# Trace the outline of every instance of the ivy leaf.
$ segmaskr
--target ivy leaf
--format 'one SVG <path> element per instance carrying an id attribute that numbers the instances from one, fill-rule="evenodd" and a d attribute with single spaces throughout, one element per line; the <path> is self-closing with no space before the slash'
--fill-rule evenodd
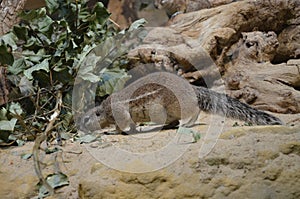
<path id="1" fill-rule="evenodd" d="M 0 111 L 0 120 L 7 120 L 7 116 L 6 118 L 7 112 L 7 108 L 6 110 L 3 106 Z"/>
<path id="2" fill-rule="evenodd" d="M 17 40 L 17 38 L 15 34 L 11 32 L 9 33 L 8 33 L 0 37 L 0 41 L 1 41 L 5 44 L 10 46 L 13 49 L 11 50 L 15 50 L 17 49 L 17 45 L 15 41 Z"/>
<path id="3" fill-rule="evenodd" d="M 24 112 L 23 111 L 19 103 L 15 103 L 13 101 L 9 107 L 9 112 L 15 114 L 20 115 Z"/>
<path id="4" fill-rule="evenodd" d="M 20 59 L 14 61 L 12 65 L 10 66 L 8 66 L 8 71 L 13 74 L 16 75 L 22 72 L 26 67 L 25 59 L 24 58 L 20 58 Z"/>
<path id="5" fill-rule="evenodd" d="M 22 13 L 18 16 L 20 17 L 24 20 L 29 21 L 35 20 L 40 18 L 46 16 L 46 9 L 44 8 L 39 9 L 27 11 L 20 12 Z"/>
<path id="6" fill-rule="evenodd" d="M 3 44 L 1 45 L 0 46 L 0 64 L 3 64 L 12 65 L 14 61 L 14 58 L 11 52 L 11 49 L 6 46 L 8 45 Z"/>
<path id="7" fill-rule="evenodd" d="M 95 67 L 97 63 L 97 62 L 102 58 L 97 56 L 93 53 L 89 53 L 84 59 L 82 65 L 79 70 L 78 75 L 80 77 L 84 80 L 89 81 L 93 83 L 95 83 L 99 81 L 101 79 L 96 75 L 94 73 Z"/>
<path id="8" fill-rule="evenodd" d="M 69 181 L 67 175 L 64 174 L 60 172 L 53 174 L 49 174 L 46 178 L 46 180 L 53 189 L 68 185 L 69 185 Z M 39 198 L 43 198 L 49 195 L 48 190 L 43 186 L 42 186 L 40 182 L 38 185 L 39 189 Z"/>
<path id="9" fill-rule="evenodd" d="M 177 133 L 188 134 L 192 134 L 194 141 L 195 142 L 196 142 L 201 138 L 201 134 L 195 131 L 190 128 L 188 128 L 180 126 L 177 130 Z"/>
<path id="10" fill-rule="evenodd" d="M 24 142 L 26 141 L 18 139 L 14 134 L 10 134 L 8 137 L 7 143 L 8 142 L 13 143 L 10 141 L 14 141 L 14 143 L 17 143 L 19 147 L 20 146 L 22 146 L 26 143 Z"/>
<path id="11" fill-rule="evenodd" d="M 46 17 L 39 19 L 37 24 L 38 28 L 39 31 L 43 33 L 47 33 L 52 27 L 53 20 L 50 17 L 46 16 Z"/>
<path id="12" fill-rule="evenodd" d="M 117 34 L 110 24 L 105 25 L 110 14 L 102 4 L 97 2 L 92 10 L 87 7 L 87 1 L 59 0 L 45 0 L 46 7 L 34 10 L 24 11 L 19 15 L 22 20 L 20 24 L 14 27 L 12 32 L 0 39 L 0 62 L 7 64 L 10 77 L 13 81 L 13 90 L 11 93 L 12 99 L 21 95 L 27 95 L 39 90 L 43 91 L 37 100 L 39 104 L 44 106 L 40 109 L 34 105 L 29 98 L 21 98 L 22 108 L 14 105 L 6 109 L 1 109 L 0 116 L 8 135 L 12 129 L 18 133 L 24 132 L 24 127 L 21 125 L 16 125 L 16 118 L 11 119 L 12 113 L 22 113 L 29 125 L 27 128 L 43 130 L 46 121 L 55 105 L 55 98 L 50 98 L 58 91 L 64 92 L 63 104 L 60 118 L 61 124 L 55 126 L 56 130 L 63 130 L 68 133 L 74 130 L 74 122 L 73 118 L 68 120 L 61 115 L 67 115 L 72 97 L 68 99 L 65 94 L 72 90 L 73 83 L 78 74 L 82 75 L 88 84 L 96 87 L 100 79 L 99 75 L 101 70 L 95 72 L 95 68 L 99 67 L 99 59 L 105 59 L 104 67 L 111 66 L 115 60 L 110 56 L 110 52 L 115 53 L 114 55 L 123 55 L 124 49 L 128 51 L 127 47 L 120 50 L 119 46 L 109 41 L 110 45 L 106 51 L 100 45 L 99 49 L 104 53 L 109 53 L 102 56 L 96 55 L 92 60 L 90 56 L 86 61 L 86 68 L 79 73 L 78 64 L 89 51 L 103 41 L 108 37 Z M 10 47 L 18 57 L 14 62 Z M 31 114 L 35 112 L 40 117 L 32 119 Z M 81 92 L 91 92 L 85 87 Z M 111 46 L 115 51 L 111 52 Z M 20 142 L 16 139 L 16 143 Z"/>
<path id="13" fill-rule="evenodd" d="M 101 2 L 97 2 L 94 7 L 93 12 L 96 13 L 96 20 L 102 25 L 104 24 L 110 15 L 110 14 Z"/>
<path id="14" fill-rule="evenodd" d="M 30 80 L 33 79 L 32 73 L 35 71 L 43 70 L 47 72 L 49 72 L 49 59 L 44 59 L 41 63 L 37 64 L 34 66 L 24 71 L 24 75 Z"/>
<path id="15" fill-rule="evenodd" d="M 66 185 L 70 184 L 69 183 L 67 175 L 64 174 L 60 172 L 56 174 L 52 174 L 48 175 L 46 179 L 50 186 L 54 188 L 56 188 Z"/>
<path id="16" fill-rule="evenodd" d="M 72 84 L 74 80 L 72 75 L 69 73 L 69 69 L 68 68 L 64 68 L 62 69 L 61 69 L 57 71 L 56 72 L 55 68 L 52 74 L 53 76 L 53 80 L 56 80 L 62 82 L 64 84 Z"/>
<path id="17" fill-rule="evenodd" d="M 57 0 L 45 0 L 46 4 L 46 6 L 48 9 L 50 14 L 51 14 L 56 11 L 59 7 L 59 4 Z"/>
<path id="18" fill-rule="evenodd" d="M 34 93 L 34 88 L 32 84 L 32 81 L 30 81 L 24 76 L 23 76 L 20 81 L 18 85 L 19 88 L 21 93 L 24 95 L 27 95 L 31 93 Z"/>
<path id="19" fill-rule="evenodd" d="M 53 148 L 46 148 L 45 153 L 48 154 L 54 153 L 60 150 L 58 149 L 60 148 L 55 147 Z"/>
<path id="20" fill-rule="evenodd" d="M 32 36 L 33 37 L 31 37 L 27 39 L 27 43 L 24 44 L 23 47 L 24 45 L 24 50 L 22 54 L 25 56 L 27 55 L 23 53 L 26 53 L 26 48 L 29 49 L 33 49 L 37 46 L 38 42 L 38 39 L 37 38 Z"/>
<path id="21" fill-rule="evenodd" d="M 91 72 L 86 72 L 88 73 L 82 74 L 78 77 L 80 77 L 84 80 L 94 83 L 99 82 L 97 81 L 101 81 L 100 80 L 99 76 L 96 75 Z"/>
<path id="22" fill-rule="evenodd" d="M 18 145 L 18 146 L 22 146 L 25 145 L 25 141 L 20 139 L 17 139 L 15 140 Z"/>
<path id="23" fill-rule="evenodd" d="M 15 34 L 15 35 L 18 39 L 26 41 L 28 37 L 28 29 L 27 31 L 26 27 L 22 27 L 22 26 L 17 25 L 13 27 L 13 31 Z"/>
<path id="24" fill-rule="evenodd" d="M 88 134 L 86 135 L 85 135 L 76 139 L 76 141 L 80 142 L 81 143 L 90 143 L 95 141 L 96 139 L 97 141 L 97 137 L 93 135 L 89 134 Z"/>
<path id="25" fill-rule="evenodd" d="M 131 78 L 131 76 L 127 74 L 125 70 L 123 69 L 115 68 L 111 68 L 113 69 L 105 69 L 103 73 L 100 77 L 101 77 L 101 81 L 98 84 L 99 87 L 97 89 L 97 96 L 103 96 L 107 94 L 111 94 L 114 92 L 116 92 L 124 88 L 125 83 Z"/>
<path id="26" fill-rule="evenodd" d="M 28 60 L 35 63 L 40 63 L 42 59 L 44 59 L 50 57 L 48 54 L 47 56 L 44 49 L 40 49 L 36 54 L 34 51 L 28 50 L 24 50 L 22 53 L 22 54 L 26 59 L 27 60 Z M 33 43 L 34 46 L 37 41 L 33 41 L 34 45 Z"/>
<path id="27" fill-rule="evenodd" d="M 33 154 L 31 153 L 26 153 L 28 154 L 23 154 L 21 155 L 21 159 L 26 160 L 32 157 Z"/>
<path id="28" fill-rule="evenodd" d="M 16 118 L 12 118 L 11 120 L 1 120 L 0 123 L 0 130 L 9 131 L 13 131 L 16 124 L 17 120 Z"/>

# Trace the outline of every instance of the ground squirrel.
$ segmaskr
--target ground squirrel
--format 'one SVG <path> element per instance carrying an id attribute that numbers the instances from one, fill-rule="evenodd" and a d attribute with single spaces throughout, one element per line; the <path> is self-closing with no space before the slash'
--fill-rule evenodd
<path id="1" fill-rule="evenodd" d="M 154 72 L 137 80 L 118 92 L 114 93 L 104 100 L 101 105 L 94 108 L 85 113 L 80 121 L 81 129 L 86 130 L 98 130 L 114 124 L 119 132 L 125 132 L 129 128 L 133 131 L 138 123 L 151 122 L 167 125 L 180 122 L 180 126 L 192 126 L 197 119 L 200 111 L 215 113 L 231 118 L 237 119 L 259 125 L 279 125 L 283 124 L 281 120 L 267 113 L 260 111 L 224 94 L 218 93 L 203 87 L 192 86 L 186 80 L 171 73 L 163 72 Z"/>

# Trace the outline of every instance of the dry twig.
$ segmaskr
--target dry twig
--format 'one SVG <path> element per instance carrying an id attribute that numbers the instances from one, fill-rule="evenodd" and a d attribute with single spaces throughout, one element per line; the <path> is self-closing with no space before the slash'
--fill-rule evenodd
<path id="1" fill-rule="evenodd" d="M 54 109 L 53 108 L 54 113 L 52 114 L 48 124 L 45 131 L 40 135 L 36 138 L 35 143 L 33 149 L 33 156 L 35 171 L 39 179 L 52 196 L 53 192 L 54 194 L 54 190 L 53 189 L 45 179 L 43 176 L 42 171 L 40 166 L 39 155 L 39 150 L 42 142 L 45 141 L 53 129 L 54 128 L 54 124 L 58 117 L 60 113 L 62 104 L 62 95 L 61 91 L 59 91 L 56 98 L 57 98 L 56 105 Z"/>

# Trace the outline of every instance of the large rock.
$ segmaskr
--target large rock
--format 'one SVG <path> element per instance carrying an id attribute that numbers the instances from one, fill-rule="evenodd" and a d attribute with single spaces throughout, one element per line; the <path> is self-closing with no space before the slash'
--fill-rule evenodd
<path id="1" fill-rule="evenodd" d="M 182 157 L 173 164 L 160 170 L 141 174 L 125 173 L 113 170 L 104 166 L 100 163 L 94 163 L 88 175 L 80 181 L 79 190 L 79 194 L 81 198 L 279 198 L 300 198 L 300 139 L 299 128 L 273 127 L 258 127 L 254 128 L 244 127 L 230 130 L 221 135 L 221 137 L 210 154 L 201 159 L 198 158 L 199 149 L 203 141 L 192 145 Z M 141 161 L 130 166 L 138 168 L 147 163 Z M 138 143 L 131 145 L 134 149 Z"/>
<path id="2" fill-rule="evenodd" d="M 51 198 L 158 198 L 269 198 L 300 198 L 300 130 L 299 121 L 293 122 L 296 127 L 274 126 L 246 127 L 231 127 L 236 121 L 226 119 L 225 127 L 223 121 L 211 123 L 211 115 L 201 114 L 200 120 L 202 125 L 194 126 L 193 130 L 201 133 L 201 139 L 196 143 L 191 144 L 182 155 L 160 168 L 151 167 L 153 162 L 142 159 L 127 162 L 128 156 L 123 156 L 115 162 L 122 168 L 133 171 L 147 170 L 151 172 L 142 173 L 122 172 L 107 165 L 107 161 L 101 156 L 95 156 L 94 150 L 98 153 L 117 147 L 125 151 L 137 154 L 146 152 L 163 150 L 176 135 L 176 130 L 166 130 L 158 133 L 154 132 L 132 136 L 114 135 L 103 135 L 100 142 L 85 144 L 73 143 L 68 140 L 60 151 L 46 155 L 40 150 L 43 176 L 56 172 L 63 172 L 68 176 L 70 185 L 59 188 Z M 32 159 L 25 160 L 21 159 L 21 155 L 31 153 L 33 144 L 28 142 L 25 146 L 0 150 L 0 176 L 3 181 L 0 187 L 0 199 L 21 198 L 31 198 L 37 195 L 36 185 L 39 180 L 35 174 Z M 200 148 L 209 141 L 207 132 L 212 128 L 220 129 L 221 133 L 210 153 L 199 158 Z M 180 147 L 189 144 L 180 140 L 190 140 L 192 135 L 183 135 L 175 146 Z M 163 162 L 171 157 L 175 151 L 156 157 L 156 161 Z M 286 121 L 297 117 L 290 115 L 282 119 Z M 105 157 L 114 157 L 116 153 L 112 152 Z"/>

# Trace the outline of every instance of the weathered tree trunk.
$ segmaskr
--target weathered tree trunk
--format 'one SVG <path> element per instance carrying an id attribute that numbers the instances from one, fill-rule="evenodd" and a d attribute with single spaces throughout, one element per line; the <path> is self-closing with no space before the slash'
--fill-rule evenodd
<path id="1" fill-rule="evenodd" d="M 4 0 L 0 1 L 0 22 L 1 20 L 0 27 L 0 36 L 10 31 L 13 26 L 19 22 L 18 15 L 19 12 L 23 9 L 26 2 L 26 0 Z M 6 77 L 6 68 L 2 66 L 1 67 L 1 62 L 0 64 L 0 105 L 2 105 L 8 102 L 8 96 L 9 92 L 8 85 Z"/>
<path id="2" fill-rule="evenodd" d="M 282 113 L 300 113 L 300 74 L 298 70 L 299 64 L 293 64 L 281 63 L 288 60 L 300 58 L 300 0 L 260 0 L 252 1 L 248 0 L 233 3 L 209 9 L 177 15 L 169 22 L 168 27 L 155 28 L 150 31 L 143 44 L 129 53 L 133 64 L 154 62 L 167 68 L 171 68 L 179 74 L 190 79 L 191 82 L 199 80 L 208 84 L 217 83 L 217 77 L 224 77 L 228 92 L 233 96 L 241 98 L 246 102 L 262 109 Z"/>
<path id="3" fill-rule="evenodd" d="M 282 32 L 287 27 L 294 24 L 300 25 L 300 1 L 296 0 L 262 0 L 252 1 L 254 0 L 232 3 L 224 6 L 220 6 L 213 9 L 203 10 L 197 12 L 189 13 L 175 17 L 169 26 L 173 28 L 182 34 L 198 40 L 199 44 L 209 51 L 213 58 L 218 58 L 223 49 L 238 41 L 242 32 L 248 32 L 256 30 L 263 31 L 273 31 L 278 34 Z"/>
<path id="4" fill-rule="evenodd" d="M 2 0 L 2 1 L 0 4 L 0 22 L 1 20 L 0 29 L 0 35 L 2 35 L 6 33 L 11 29 L 13 25 L 17 24 L 19 21 L 18 17 L 18 13 L 23 10 L 25 4 L 27 0 Z"/>

